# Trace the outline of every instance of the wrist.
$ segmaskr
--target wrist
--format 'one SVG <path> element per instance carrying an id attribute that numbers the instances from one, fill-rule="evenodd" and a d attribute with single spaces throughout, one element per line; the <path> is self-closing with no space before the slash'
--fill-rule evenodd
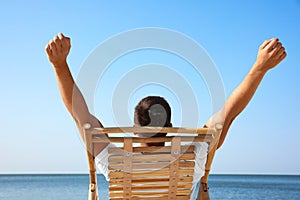
<path id="1" fill-rule="evenodd" d="M 52 61 L 52 65 L 55 70 L 64 68 L 68 66 L 67 63 L 67 61 L 65 60 L 61 60 L 63 61 L 53 62 Z"/>
<path id="2" fill-rule="evenodd" d="M 253 66 L 250 71 L 250 73 L 260 74 L 264 75 L 268 70 L 269 69 L 262 64 L 256 62 Z"/>

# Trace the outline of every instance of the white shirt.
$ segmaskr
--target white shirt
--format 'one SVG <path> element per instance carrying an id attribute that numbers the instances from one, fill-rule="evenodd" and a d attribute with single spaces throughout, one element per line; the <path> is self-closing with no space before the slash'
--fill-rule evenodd
<path id="1" fill-rule="evenodd" d="M 192 188 L 191 199 L 194 199 L 195 192 L 196 187 L 201 178 L 204 174 L 205 169 L 205 165 L 207 157 L 208 145 L 206 142 L 198 142 L 200 143 L 195 143 L 185 144 L 187 145 L 191 145 L 195 147 L 194 151 L 195 155 L 195 163 L 193 179 L 192 184 Z M 109 165 L 108 160 L 109 155 L 108 150 L 110 148 L 116 146 L 113 144 L 108 144 L 106 148 L 95 157 L 96 165 L 100 171 L 105 177 L 108 182 L 110 180 L 109 179 L 108 175 L 110 171 L 109 172 L 108 165 Z"/>

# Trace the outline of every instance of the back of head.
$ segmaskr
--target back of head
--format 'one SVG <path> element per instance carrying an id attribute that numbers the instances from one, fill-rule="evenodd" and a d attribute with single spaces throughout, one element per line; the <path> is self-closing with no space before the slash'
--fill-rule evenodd
<path id="1" fill-rule="evenodd" d="M 149 96 L 144 98 L 139 102 L 135 108 L 134 119 L 134 121 L 135 125 L 140 126 L 147 126 L 166 127 L 170 127 L 171 125 L 171 109 L 168 103 L 164 98 L 157 96 Z"/>
<path id="2" fill-rule="evenodd" d="M 172 126 L 171 121 L 171 109 L 168 103 L 164 98 L 157 96 L 149 96 L 145 98 L 144 98 L 139 102 L 135 108 L 134 119 L 135 126 L 147 126 L 166 127 L 170 127 Z M 143 134 L 144 133 L 138 133 L 140 134 L 136 134 L 140 137 L 162 137 L 166 136 L 166 133 L 155 133 L 151 134 L 147 133 Z M 160 143 L 141 144 L 141 146 L 164 146 L 164 142 L 158 142 Z"/>

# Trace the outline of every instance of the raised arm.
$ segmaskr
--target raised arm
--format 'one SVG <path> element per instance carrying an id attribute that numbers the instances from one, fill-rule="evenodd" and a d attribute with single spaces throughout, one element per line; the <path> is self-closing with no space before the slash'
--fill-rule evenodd
<path id="1" fill-rule="evenodd" d="M 281 62 L 286 56 L 285 49 L 276 37 L 275 39 L 266 40 L 259 48 L 257 57 L 256 61 L 251 69 L 239 86 L 234 90 L 227 100 L 222 110 L 218 113 L 213 116 L 206 124 L 209 127 L 213 127 L 217 123 L 223 124 L 223 128 L 218 146 L 218 148 L 223 144 L 229 128 L 233 121 L 244 109 L 250 101 L 267 71 L 273 68 Z"/>
<path id="2" fill-rule="evenodd" d="M 55 73 L 60 93 L 64 103 L 67 109 L 75 121 L 78 128 L 80 132 L 82 138 L 84 139 L 83 130 L 83 125 L 87 123 L 91 124 L 93 128 L 94 127 L 103 127 L 101 123 L 97 118 L 90 114 L 86 103 L 82 94 L 79 89 L 75 83 L 70 71 L 66 60 L 70 50 L 71 46 L 70 42 L 70 38 L 66 37 L 61 33 L 54 37 L 46 46 L 46 51 L 48 58 L 52 65 Z M 95 153 L 99 153 L 106 145 L 105 144 L 96 146 Z"/>

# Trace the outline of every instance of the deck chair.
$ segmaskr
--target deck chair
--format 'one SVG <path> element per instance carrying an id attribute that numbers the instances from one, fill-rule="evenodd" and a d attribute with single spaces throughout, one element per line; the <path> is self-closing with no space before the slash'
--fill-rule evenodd
<path id="1" fill-rule="evenodd" d="M 85 127 L 85 139 L 90 173 L 89 200 L 98 200 L 97 192 L 96 171 L 93 152 L 93 144 L 101 142 L 119 143 L 118 147 L 109 148 L 109 170 L 112 170 L 109 174 L 109 199 L 114 200 L 124 199 L 129 200 L 137 199 L 142 200 L 157 199 L 166 199 L 188 200 L 190 199 L 194 168 L 194 146 L 184 145 L 185 142 L 206 142 L 209 144 L 207 160 L 205 167 L 205 175 L 202 177 L 197 199 L 202 200 L 210 200 L 207 183 L 210 169 L 217 146 L 222 128 L 220 124 L 213 128 L 180 128 L 158 127 L 125 127 L 103 128 L 92 128 L 87 124 Z M 176 133 L 172 136 L 143 138 L 125 135 L 121 137 L 118 133 Z M 132 144 L 145 143 L 158 143 L 165 142 L 165 146 L 137 147 Z"/>

